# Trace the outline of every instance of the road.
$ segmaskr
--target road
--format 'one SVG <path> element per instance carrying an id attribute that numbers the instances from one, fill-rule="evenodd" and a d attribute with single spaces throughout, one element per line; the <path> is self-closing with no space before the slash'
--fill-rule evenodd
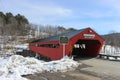
<path id="1" fill-rule="evenodd" d="M 82 60 L 80 62 L 89 66 L 90 67 L 80 69 L 80 71 L 83 71 L 85 73 L 89 73 L 89 74 L 97 76 L 105 80 L 120 80 L 120 62 L 119 61 L 115 61 L 105 60 L 93 58 L 94 59 Z"/>
<path id="2" fill-rule="evenodd" d="M 80 59 L 79 62 L 83 64 L 79 66 L 75 71 L 71 71 L 62 73 L 36 73 L 38 74 L 23 76 L 25 77 L 32 80 L 34 79 L 35 80 L 120 80 L 120 62 L 116 61 L 112 61 L 97 59 L 98 58 L 94 58 L 90 59 Z"/>

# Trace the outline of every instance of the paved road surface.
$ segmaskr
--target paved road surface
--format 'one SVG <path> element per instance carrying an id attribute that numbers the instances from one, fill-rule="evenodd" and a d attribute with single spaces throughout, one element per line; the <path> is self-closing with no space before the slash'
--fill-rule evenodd
<path id="1" fill-rule="evenodd" d="M 120 80 L 120 62 L 118 61 L 114 61 L 104 60 L 98 59 L 92 58 L 94 59 L 82 60 L 80 62 L 89 66 L 90 67 L 85 68 L 81 68 L 80 71 L 86 73 L 97 76 L 102 78 L 102 80 Z"/>
<path id="2" fill-rule="evenodd" d="M 90 59 L 82 59 L 78 61 L 83 64 L 81 65 L 74 71 L 67 72 L 63 73 L 45 73 L 30 75 L 24 77 L 26 77 L 32 80 L 120 80 L 120 62 L 114 61 L 103 60 L 94 58 Z"/>

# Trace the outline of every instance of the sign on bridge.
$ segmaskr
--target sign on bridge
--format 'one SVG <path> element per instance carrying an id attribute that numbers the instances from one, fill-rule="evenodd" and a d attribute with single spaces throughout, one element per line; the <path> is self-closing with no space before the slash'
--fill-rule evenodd
<path id="1" fill-rule="evenodd" d="M 64 45 L 63 46 L 63 58 L 65 55 L 65 45 L 68 44 L 68 37 L 64 36 L 61 36 L 60 39 L 60 44 Z"/>
<path id="2" fill-rule="evenodd" d="M 67 44 L 68 42 L 68 37 L 64 36 L 60 37 L 60 43 L 63 44 Z"/>

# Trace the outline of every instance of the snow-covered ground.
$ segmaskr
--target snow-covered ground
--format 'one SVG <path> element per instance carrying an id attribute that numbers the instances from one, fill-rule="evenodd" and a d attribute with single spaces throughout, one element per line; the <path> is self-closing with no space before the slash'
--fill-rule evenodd
<path id="1" fill-rule="evenodd" d="M 19 45 L 15 45 L 14 47 L 14 51 L 17 52 L 22 52 L 24 50 L 29 50 L 29 44 L 21 44 Z"/>
<path id="2" fill-rule="evenodd" d="M 0 57 L 0 80 L 28 80 L 25 78 L 21 77 L 21 75 L 33 74 L 35 73 L 50 72 L 64 72 L 76 69 L 76 67 L 77 67 L 81 64 L 77 62 L 72 60 L 73 59 L 67 58 L 69 57 L 64 57 L 63 59 L 55 61 L 45 62 L 40 60 L 34 59 L 36 58 L 25 57 L 18 55 L 12 55 L 12 56 L 4 58 L 2 57 Z"/>
<path id="3" fill-rule="evenodd" d="M 25 75 L 37 73 L 48 72 L 64 72 L 76 69 L 76 67 L 77 67 L 81 64 L 77 62 L 72 60 L 72 59 L 67 58 L 69 57 L 64 57 L 64 58 L 60 60 L 47 62 L 40 60 L 34 59 L 36 58 L 25 57 L 18 55 L 11 55 L 13 56 L 5 57 L 0 57 L 0 80 L 28 80 L 25 78 L 21 77 L 21 75 Z M 120 48 L 107 45 L 103 48 L 103 52 L 102 50 L 101 54 L 116 55 L 120 56 Z M 20 50 L 23 49 L 28 49 L 28 44 L 24 44 L 26 45 L 15 45 L 14 48 L 19 50 L 20 48 Z M 11 49 L 5 52 L 10 53 L 12 52 Z M 113 57 L 109 58 L 114 60 L 114 58 Z M 1 53 L 3 53 L 3 51 L 0 52 Z"/>

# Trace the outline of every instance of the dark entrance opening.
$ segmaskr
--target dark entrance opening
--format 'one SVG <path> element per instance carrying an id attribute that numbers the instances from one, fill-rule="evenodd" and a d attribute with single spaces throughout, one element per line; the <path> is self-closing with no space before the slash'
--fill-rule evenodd
<path id="1" fill-rule="evenodd" d="M 76 57 L 96 57 L 99 53 L 100 48 L 101 44 L 98 40 L 78 40 L 74 45 L 73 52 L 72 50 L 72 55 L 74 55 Z"/>

